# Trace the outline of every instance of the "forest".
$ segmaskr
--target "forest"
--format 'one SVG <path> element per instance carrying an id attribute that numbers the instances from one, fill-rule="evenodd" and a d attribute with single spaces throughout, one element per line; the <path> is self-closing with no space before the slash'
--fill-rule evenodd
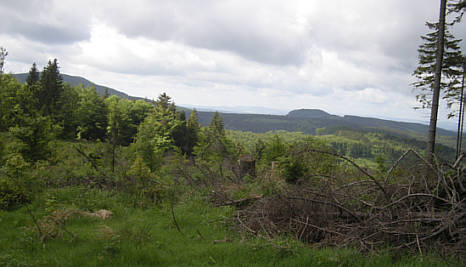
<path id="1" fill-rule="evenodd" d="M 422 154 L 426 142 L 375 131 L 360 131 L 350 128 L 319 129 L 314 136 L 300 132 L 274 131 L 262 133 L 227 130 L 219 113 L 214 113 L 207 126 L 201 126 L 195 109 L 187 114 L 164 92 L 155 101 L 131 100 L 106 93 L 99 95 L 94 87 L 75 86 L 62 82 L 57 59 L 49 62 L 40 74 L 34 63 L 23 85 L 10 74 L 0 74 L 0 228 L 0 264 L 7 266 L 149 265 L 294 266 L 414 265 L 419 266 L 446 265 L 464 263 L 466 233 L 463 173 L 462 164 L 454 161 L 454 149 L 441 145 L 434 164 L 427 163 Z"/>

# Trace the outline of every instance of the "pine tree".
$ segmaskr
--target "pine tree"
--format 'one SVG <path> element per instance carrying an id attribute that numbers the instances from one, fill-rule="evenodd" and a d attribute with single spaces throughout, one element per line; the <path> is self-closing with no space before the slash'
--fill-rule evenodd
<path id="1" fill-rule="evenodd" d="M 39 73 L 36 66 L 36 62 L 35 64 L 34 62 L 29 72 L 28 76 L 26 80 L 26 83 L 30 86 L 36 84 L 39 80 Z"/>

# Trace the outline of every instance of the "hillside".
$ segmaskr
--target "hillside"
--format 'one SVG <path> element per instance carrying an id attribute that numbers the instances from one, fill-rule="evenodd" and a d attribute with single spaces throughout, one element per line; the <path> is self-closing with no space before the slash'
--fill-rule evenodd
<path id="1" fill-rule="evenodd" d="M 262 133 L 270 131 L 281 130 L 297 132 L 302 132 L 308 134 L 316 134 L 317 129 L 331 135 L 342 129 L 347 129 L 367 131 L 380 131 L 408 138 L 425 139 L 425 136 L 428 131 L 428 126 L 423 124 L 394 121 L 375 118 L 362 117 L 349 115 L 341 116 L 333 115 L 318 109 L 300 109 L 291 111 L 286 115 L 243 114 L 237 113 L 221 113 L 225 124 L 225 128 L 232 130 L 249 131 L 257 133 Z M 117 95 L 124 98 L 131 99 L 143 99 L 137 97 L 131 96 L 112 88 L 96 84 L 82 77 L 61 74 L 64 81 L 73 85 L 94 86 L 99 94 L 104 94 L 107 90 L 110 95 Z M 199 119 L 201 125 L 208 125 L 214 112 L 204 111 L 198 111 Z M 455 132 L 439 128 L 437 135 L 451 138 L 456 136 Z M 28 74 L 26 73 L 12 74 L 15 78 L 24 83 Z M 178 107 L 182 110 L 186 111 L 189 117 L 190 110 L 186 108 Z M 447 142 L 451 145 L 451 141 Z"/>
<path id="2" fill-rule="evenodd" d="M 294 110 L 290 111 L 287 115 L 288 117 L 301 118 L 314 118 L 329 117 L 334 116 L 336 115 L 332 115 L 322 110 L 318 109 L 300 109 L 298 110 Z"/>
<path id="3" fill-rule="evenodd" d="M 140 98 L 130 96 L 122 92 L 109 87 L 104 86 L 96 84 L 82 77 L 77 76 L 73 76 L 65 74 L 61 74 L 62 77 L 64 82 L 68 83 L 75 86 L 81 84 L 85 87 L 90 87 L 95 86 L 97 92 L 102 95 L 107 91 L 110 95 L 116 95 L 123 98 L 130 99 L 138 99 Z M 26 79 L 27 79 L 28 73 L 20 73 L 18 74 L 13 74 L 13 75 L 16 79 L 22 83 L 25 83 Z"/>
<path id="4" fill-rule="evenodd" d="M 401 122 L 372 118 L 353 116 L 346 115 L 342 117 L 326 113 L 321 116 L 317 116 L 314 112 L 311 117 L 297 115 L 296 111 L 292 111 L 290 117 L 290 114 L 284 116 L 280 115 L 247 114 L 221 113 L 226 129 L 255 132 L 256 133 L 262 133 L 270 131 L 282 130 L 294 132 L 301 132 L 314 135 L 318 129 L 321 133 L 328 134 L 333 134 L 344 129 L 348 129 L 369 132 L 381 132 L 408 138 L 415 138 L 423 141 L 428 130 L 428 126 L 423 124 L 415 123 Z M 201 125 L 208 125 L 214 113 L 215 112 L 198 112 L 199 118 Z M 446 130 L 438 128 L 438 135 L 450 138 L 456 137 L 456 132 Z"/>

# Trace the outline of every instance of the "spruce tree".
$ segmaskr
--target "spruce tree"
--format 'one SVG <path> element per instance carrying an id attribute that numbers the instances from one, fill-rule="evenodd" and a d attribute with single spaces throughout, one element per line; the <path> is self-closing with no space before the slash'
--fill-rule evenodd
<path id="1" fill-rule="evenodd" d="M 197 135 L 200 131 L 200 125 L 198 121 L 198 115 L 196 109 L 193 109 L 187 121 L 187 125 L 190 130 L 191 128 L 194 133 L 195 131 Z"/>
<path id="2" fill-rule="evenodd" d="M 38 82 L 39 80 L 39 71 L 37 71 L 37 67 L 35 61 L 32 65 L 31 69 L 29 70 L 29 74 L 26 80 L 26 82 L 28 85 L 32 85 Z"/>
<path id="3" fill-rule="evenodd" d="M 26 83 L 30 86 L 36 84 L 39 80 L 39 73 L 36 66 L 36 62 L 35 64 L 34 62 L 29 72 L 28 76 L 26 80 Z"/>
<path id="4" fill-rule="evenodd" d="M 435 60 L 437 49 L 438 23 L 428 23 L 425 24 L 433 31 L 421 37 L 426 42 L 421 44 L 418 50 L 419 54 L 419 65 L 413 74 L 418 80 L 412 84 L 421 92 L 416 97 L 420 103 L 422 108 L 432 108 L 432 99 L 431 95 L 433 90 L 435 69 Z M 440 82 L 440 87 L 442 98 L 446 101 L 448 108 L 458 102 L 458 98 L 461 91 L 462 62 L 463 58 L 459 44 L 462 40 L 454 37 L 446 27 L 445 31 L 443 60 L 442 69 L 442 78 Z M 448 115 L 450 117 L 454 116 L 453 112 Z"/>
<path id="5" fill-rule="evenodd" d="M 198 143 L 199 139 L 200 129 L 200 125 L 198 121 L 198 117 L 197 112 L 195 109 L 193 109 L 186 123 L 187 133 L 187 138 L 186 136 L 187 142 L 187 151 L 186 151 L 188 155 L 191 155 L 194 149 L 194 146 Z"/>
<path id="6" fill-rule="evenodd" d="M 421 103 L 422 107 L 431 107 L 431 113 L 429 127 L 428 144 L 426 149 L 427 159 L 429 163 L 433 164 L 437 124 L 438 111 L 441 88 L 444 92 L 444 98 L 446 95 L 448 100 L 454 93 L 454 87 L 455 83 L 452 83 L 444 78 L 452 80 L 453 73 L 446 72 L 442 83 L 442 75 L 445 70 L 445 66 L 452 66 L 450 65 L 445 65 L 445 62 L 453 63 L 443 58 L 449 55 L 448 49 L 452 47 L 459 42 L 445 37 L 447 23 L 445 22 L 446 12 L 447 0 L 441 0 L 440 6 L 439 19 L 438 23 L 434 24 L 427 24 L 429 28 L 434 29 L 434 32 L 420 38 L 427 42 L 419 47 L 419 66 L 412 75 L 417 77 L 419 81 L 412 84 L 417 88 L 421 89 L 421 93 L 417 98 Z M 432 100 L 426 95 L 432 93 Z M 446 84 L 449 87 L 442 87 Z M 448 52 L 444 53 L 445 49 Z"/>
<path id="7" fill-rule="evenodd" d="M 224 123 L 222 118 L 218 112 L 215 112 L 211 120 L 209 127 L 211 131 L 211 133 L 215 136 L 225 136 Z"/>
<path id="8" fill-rule="evenodd" d="M 44 69 L 40 78 L 40 82 L 41 88 L 37 96 L 39 101 L 39 105 L 42 112 L 46 115 L 54 115 L 58 112 L 59 108 L 57 105 L 61 95 L 64 90 L 63 81 L 59 71 L 57 59 L 54 59 L 53 64 L 50 60 L 47 65 Z"/>

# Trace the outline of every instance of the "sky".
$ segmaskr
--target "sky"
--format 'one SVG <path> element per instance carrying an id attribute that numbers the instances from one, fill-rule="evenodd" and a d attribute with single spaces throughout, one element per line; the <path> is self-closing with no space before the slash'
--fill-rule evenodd
<path id="1" fill-rule="evenodd" d="M 428 32 L 425 22 L 438 20 L 439 0 L 336 0 L 332 1 L 310 0 L 265 1 L 241 0 L 118 0 L 107 1 L 86 0 L 0 0 L 0 45 L 9 51 L 4 71 L 14 73 L 27 72 L 34 61 L 42 69 L 50 59 L 58 58 L 61 73 L 84 77 L 98 84 L 117 89 L 131 95 L 153 99 L 165 91 L 178 105 L 227 107 L 260 107 L 271 113 L 282 113 L 301 108 L 315 108 L 339 115 L 354 115 L 427 122 L 430 115 L 429 110 L 414 110 L 416 92 L 411 85 L 414 80 L 411 74 L 417 65 L 418 47 L 422 42 L 420 36 Z M 451 30 L 456 37 L 466 39 L 466 23 L 462 22 Z M 440 112 L 440 125 L 445 125 L 447 111 L 442 108 Z M 462 41 L 463 54 L 466 46 Z"/>

